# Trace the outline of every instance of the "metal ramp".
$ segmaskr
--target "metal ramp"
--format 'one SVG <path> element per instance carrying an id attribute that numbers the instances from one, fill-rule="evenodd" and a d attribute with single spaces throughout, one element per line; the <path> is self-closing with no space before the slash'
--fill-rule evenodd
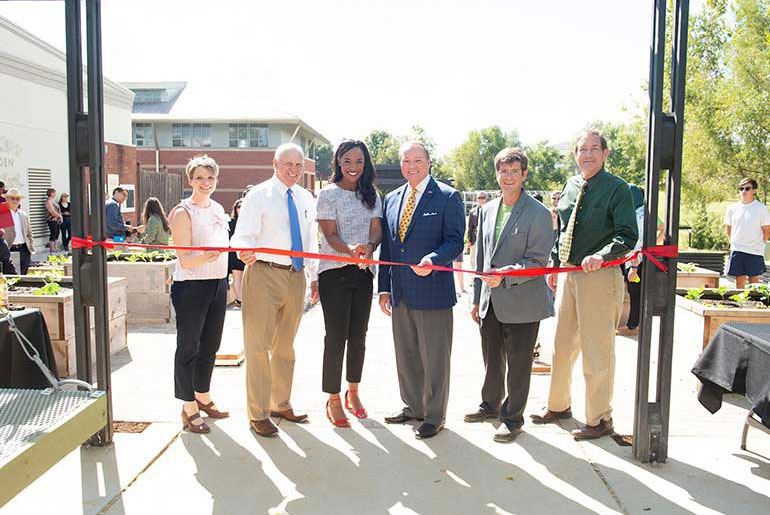
<path id="1" fill-rule="evenodd" d="M 0 389 L 0 486 L 0 508 L 65 456 L 103 428 L 107 420 L 107 398 L 104 392 L 98 391 L 91 393 L 86 391 L 5 389 Z"/>

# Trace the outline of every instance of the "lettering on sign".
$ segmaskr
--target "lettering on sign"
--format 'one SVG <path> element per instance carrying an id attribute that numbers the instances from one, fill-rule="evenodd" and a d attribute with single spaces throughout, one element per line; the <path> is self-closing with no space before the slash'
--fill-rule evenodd
<path id="1" fill-rule="evenodd" d="M 16 160 L 21 156 L 22 150 L 21 146 L 15 142 L 5 137 L 0 136 L 0 168 L 12 168 L 15 166 Z"/>

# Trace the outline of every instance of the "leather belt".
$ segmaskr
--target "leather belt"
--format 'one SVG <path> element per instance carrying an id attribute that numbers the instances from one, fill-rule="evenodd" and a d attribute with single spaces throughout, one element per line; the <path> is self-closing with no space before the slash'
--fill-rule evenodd
<path id="1" fill-rule="evenodd" d="M 15 244 L 10 246 L 9 249 L 10 250 L 20 250 L 27 245 L 25 244 L 27 243 L 23 243 L 21 244 Z"/>
<path id="2" fill-rule="evenodd" d="M 261 263 L 270 267 L 273 268 L 290 271 L 291 272 L 296 272 L 302 270 L 297 270 L 291 265 L 285 265 L 272 262 L 271 261 L 257 260 L 257 263 Z"/>

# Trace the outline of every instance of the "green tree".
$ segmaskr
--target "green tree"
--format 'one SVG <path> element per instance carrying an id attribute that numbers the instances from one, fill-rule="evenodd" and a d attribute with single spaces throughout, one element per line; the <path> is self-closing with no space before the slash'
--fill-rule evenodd
<path id="1" fill-rule="evenodd" d="M 329 145 L 320 145 L 316 150 L 315 163 L 316 161 L 316 174 L 319 178 L 328 179 L 332 173 L 331 164 L 333 157 L 333 148 Z"/>
<path id="2" fill-rule="evenodd" d="M 451 152 L 447 165 L 449 173 L 455 178 L 456 187 L 461 190 L 495 189 L 497 186 L 494 167 L 494 155 L 507 146 L 521 146 L 517 131 L 513 131 L 507 134 L 498 126 L 492 126 L 484 129 L 471 131 L 465 141 Z"/>
<path id="3" fill-rule="evenodd" d="M 685 201 L 690 204 L 726 198 L 733 191 L 735 183 L 744 176 L 751 176 L 760 182 L 760 188 L 766 191 L 770 182 L 770 0 L 736 0 L 729 3 L 724 0 L 711 0 L 692 21 L 689 42 L 687 93 L 685 120 L 685 140 L 683 160 L 683 184 Z"/>
<path id="4" fill-rule="evenodd" d="M 365 137 L 364 141 L 368 148 L 374 165 L 381 164 L 399 164 L 399 159 L 398 152 L 402 139 L 394 136 L 385 130 L 374 129 Z"/>
<path id="5" fill-rule="evenodd" d="M 549 144 L 547 140 L 545 140 L 524 148 L 528 158 L 528 164 L 529 172 L 526 180 L 525 187 L 530 190 L 549 190 L 560 189 L 567 178 L 562 161 L 562 155 L 558 148 Z"/>

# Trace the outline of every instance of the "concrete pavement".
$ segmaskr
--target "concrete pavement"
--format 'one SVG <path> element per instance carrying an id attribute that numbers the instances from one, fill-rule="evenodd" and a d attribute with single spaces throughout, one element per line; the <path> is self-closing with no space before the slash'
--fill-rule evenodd
<path id="1" fill-rule="evenodd" d="M 417 441 L 410 426 L 385 426 L 382 417 L 400 409 L 390 322 L 373 304 L 361 395 L 371 417 L 361 422 L 352 418 L 353 429 L 335 429 L 326 421 L 320 382 L 324 331 L 320 307 L 306 313 L 297 338 L 293 403 L 296 411 L 310 413 L 310 424 L 298 425 L 283 421 L 279 438 L 263 439 L 250 432 L 245 414 L 244 367 L 215 369 L 212 392 L 219 406 L 232 412 L 231 418 L 214 422 L 209 436 L 180 433 L 180 403 L 173 398 L 172 368 L 175 336 L 172 326 L 131 327 L 128 349 L 113 358 L 113 401 L 116 420 L 153 422 L 142 434 L 116 434 L 114 446 L 76 450 L 3 508 L 2 514 L 59 513 L 109 514 L 196 513 L 313 513 L 471 514 L 550 513 L 767 513 L 770 508 L 770 438 L 752 429 L 747 452 L 739 449 L 740 432 L 747 402 L 731 394 L 718 414 L 710 415 L 695 399 L 696 379 L 688 372 L 697 354 L 698 337 L 675 342 L 669 460 L 665 465 L 642 465 L 633 459 L 630 447 L 622 447 L 609 437 L 590 442 L 574 442 L 568 431 L 578 425 L 576 420 L 548 426 L 524 425 L 526 433 L 511 445 L 493 443 L 495 423 L 465 424 L 461 416 L 478 405 L 483 372 L 477 327 L 467 315 L 467 296 L 456 306 L 450 402 L 446 429 L 432 440 Z M 637 341 L 618 337 L 614 416 L 617 433 L 632 434 Z M 549 376 L 533 376 L 528 413 L 545 406 Z M 573 411 L 578 421 L 583 419 L 581 363 L 575 367 Z M 240 311 L 228 311 L 225 339 L 237 342 L 241 337 Z M 554 324 L 552 319 L 541 326 L 541 339 L 547 354 Z"/>

